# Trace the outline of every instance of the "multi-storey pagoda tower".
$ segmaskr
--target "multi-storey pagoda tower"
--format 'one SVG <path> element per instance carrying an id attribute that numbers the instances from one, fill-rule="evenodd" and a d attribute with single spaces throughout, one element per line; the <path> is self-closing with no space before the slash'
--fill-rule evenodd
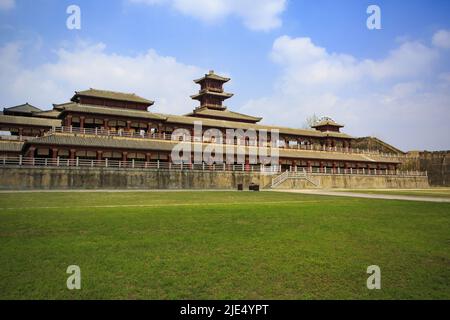
<path id="1" fill-rule="evenodd" d="M 212 69 L 210 72 L 203 77 L 193 81 L 201 86 L 199 93 L 190 97 L 193 99 L 200 101 L 200 106 L 196 108 L 193 112 L 186 116 L 193 116 L 197 117 L 215 119 L 253 123 L 259 122 L 263 118 L 255 117 L 227 110 L 227 107 L 223 105 L 223 102 L 233 96 L 233 94 L 225 92 L 222 86 L 231 79 L 215 74 Z"/>
<path id="2" fill-rule="evenodd" d="M 201 86 L 201 88 L 198 94 L 191 96 L 191 98 L 200 101 L 200 108 L 207 108 L 217 110 L 225 110 L 227 107 L 223 106 L 223 101 L 232 97 L 233 94 L 225 92 L 222 86 L 230 80 L 230 78 L 226 78 L 215 74 L 213 70 L 210 71 L 203 77 L 197 80 L 193 81 Z"/>

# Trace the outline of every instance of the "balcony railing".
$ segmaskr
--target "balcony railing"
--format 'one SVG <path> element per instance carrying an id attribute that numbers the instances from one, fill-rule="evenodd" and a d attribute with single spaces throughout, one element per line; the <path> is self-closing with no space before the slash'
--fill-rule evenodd
<path id="1" fill-rule="evenodd" d="M 48 132 L 48 134 L 57 133 L 68 133 L 76 135 L 89 135 L 115 137 L 142 139 L 164 140 L 171 141 L 172 139 L 172 135 L 164 132 L 154 133 L 128 131 L 124 130 L 109 130 L 102 128 L 84 128 L 82 129 L 78 127 L 55 127 Z M 384 153 L 374 150 L 367 150 L 355 148 L 341 147 L 328 147 L 315 144 L 310 144 L 306 145 L 300 144 L 292 145 L 286 144 L 283 146 L 275 145 L 265 146 L 269 148 L 276 148 L 292 150 L 299 150 L 314 151 L 329 152 L 353 154 L 357 154 L 374 155 L 386 158 L 395 159 L 401 159 L 406 158 L 406 155 L 401 155 L 389 153 Z M 187 135 L 179 138 L 179 141 L 224 144 L 228 144 L 243 146 L 250 146 L 257 147 L 258 145 L 257 141 L 248 140 L 246 141 L 242 140 L 226 141 L 228 139 L 216 140 L 205 137 L 200 138 Z"/>
<path id="2" fill-rule="evenodd" d="M 0 157 L 0 167 L 9 168 L 45 167 L 52 168 L 105 168 L 118 169 L 161 170 L 188 171 L 222 171 L 239 172 L 256 172 L 270 174 L 278 174 L 287 168 L 279 165 L 245 164 L 192 164 L 188 163 L 178 164 L 158 160 L 154 161 L 134 160 L 125 161 L 108 159 L 99 160 L 78 158 L 74 159 L 60 158 L 34 158 L 18 156 L 19 157 Z M 389 176 L 408 177 L 427 176 L 427 172 L 371 169 L 339 168 L 325 168 L 312 167 L 308 168 L 296 166 L 298 167 L 289 167 L 288 172 L 302 172 L 314 175 L 354 175 L 377 176 Z"/>

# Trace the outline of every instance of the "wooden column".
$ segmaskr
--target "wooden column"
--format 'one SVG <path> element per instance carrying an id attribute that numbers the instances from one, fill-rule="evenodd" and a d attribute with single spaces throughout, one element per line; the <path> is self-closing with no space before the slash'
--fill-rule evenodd
<path id="1" fill-rule="evenodd" d="M 70 160 L 74 160 L 75 159 L 76 149 L 70 149 L 69 156 Z"/>
<path id="2" fill-rule="evenodd" d="M 35 157 L 35 153 L 36 149 L 35 147 L 30 147 L 27 153 L 27 154 L 30 158 L 34 158 Z"/>
<path id="3" fill-rule="evenodd" d="M 72 115 L 68 115 L 65 120 L 65 125 L 68 127 L 72 126 Z"/>
<path id="4" fill-rule="evenodd" d="M 50 149 L 52 150 L 52 159 L 57 159 L 58 155 L 58 150 L 59 149 L 55 148 Z"/>
<path id="5" fill-rule="evenodd" d="M 84 118 L 84 116 L 80 116 L 80 129 L 84 129 L 85 116 Z"/>

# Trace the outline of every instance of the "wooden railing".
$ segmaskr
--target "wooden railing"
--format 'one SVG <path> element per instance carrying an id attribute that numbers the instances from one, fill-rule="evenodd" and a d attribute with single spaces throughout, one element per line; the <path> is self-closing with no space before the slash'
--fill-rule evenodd
<path id="1" fill-rule="evenodd" d="M 134 169 L 165 170 L 184 170 L 207 171 L 235 171 L 273 173 L 277 173 L 281 171 L 280 165 L 271 166 L 242 164 L 209 164 L 205 163 L 199 164 L 182 163 L 180 164 L 164 161 L 155 160 L 157 161 L 132 160 L 126 161 L 106 159 L 101 160 L 78 158 L 73 159 L 61 158 L 38 158 L 20 157 L 0 157 L 0 167 L 54 167 L 99 168 Z"/>
<path id="2" fill-rule="evenodd" d="M 105 159 L 101 160 L 78 158 L 73 159 L 61 158 L 34 158 L 18 156 L 19 157 L 0 157 L 0 167 L 64 167 L 87 168 L 105 168 L 128 169 L 171 170 L 219 171 L 233 171 L 256 172 L 271 174 L 278 174 L 282 172 L 282 167 L 278 165 L 246 164 L 211 164 L 203 163 L 199 164 L 191 163 L 186 163 L 180 164 L 164 161 L 155 160 L 157 161 L 131 160 L 125 161 L 110 159 Z M 374 176 L 378 175 L 401 176 L 427 176 L 427 172 L 414 171 L 410 171 L 367 169 L 320 168 L 314 167 L 309 168 L 301 167 L 290 167 L 287 174 L 292 173 L 296 173 L 312 175 L 367 175 Z"/>

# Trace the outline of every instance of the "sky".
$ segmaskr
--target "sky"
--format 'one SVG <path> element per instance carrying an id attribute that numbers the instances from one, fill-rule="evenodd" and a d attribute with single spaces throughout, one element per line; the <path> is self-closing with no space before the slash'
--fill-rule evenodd
<path id="1" fill-rule="evenodd" d="M 69 0 L 0 0 L 0 109 L 28 102 L 43 109 L 51 109 L 53 103 L 66 103 L 74 92 L 91 88 L 132 92 L 157 102 L 150 111 L 178 114 L 188 114 L 198 104 L 188 97 L 199 90 L 193 81 L 211 70 L 231 78 L 224 88 L 236 95 L 225 103 L 230 110 L 263 117 L 262 123 L 301 128 L 312 114 L 329 117 L 345 125 L 344 132 L 354 136 L 375 136 L 403 150 L 450 150 L 450 0 L 371 0 Z M 366 12 L 369 5 L 377 5 L 380 10 L 381 29 L 369 29 L 366 22 L 371 15 Z M 73 4 L 80 8 L 80 29 L 68 29 L 67 21 L 72 15 L 67 10 Z"/>

